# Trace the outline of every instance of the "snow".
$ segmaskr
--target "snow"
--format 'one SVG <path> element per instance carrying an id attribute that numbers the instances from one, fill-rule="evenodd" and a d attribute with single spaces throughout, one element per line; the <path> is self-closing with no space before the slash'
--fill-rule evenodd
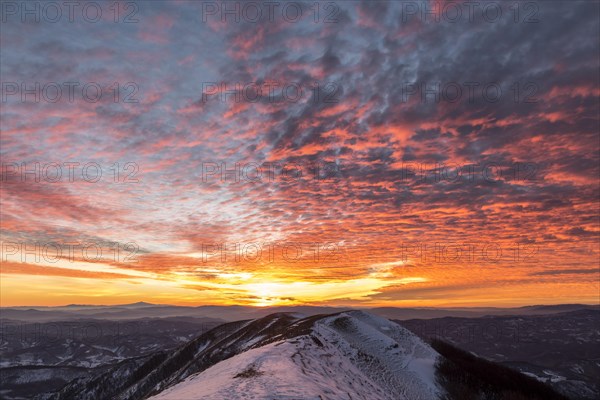
<path id="1" fill-rule="evenodd" d="M 526 372 L 522 371 L 522 373 L 544 383 L 550 382 L 554 383 L 564 381 L 566 380 L 566 378 L 557 374 L 556 374 L 551 371 L 545 370 L 542 372 L 547 375 L 545 376 L 540 376 L 530 372 Z"/>
<path id="2" fill-rule="evenodd" d="M 439 398 L 442 391 L 435 382 L 435 363 L 439 354 L 407 330 L 385 319 L 360 311 L 353 311 L 324 318 L 316 322 L 311 334 L 271 343 L 262 347 L 251 349 L 219 363 L 165 390 L 149 400 L 181 400 L 202 398 L 208 400 L 264 399 L 343 400 L 427 400 Z"/>
<path id="3" fill-rule="evenodd" d="M 522 371 L 523 374 L 533 378 L 541 382 L 545 382 L 547 378 L 541 377 L 533 373 L 529 372 Z"/>
<path id="4" fill-rule="evenodd" d="M 554 383 L 566 380 L 566 378 L 553 372 L 548 370 L 544 370 L 543 372 L 549 376 L 549 380 Z"/>
<path id="5" fill-rule="evenodd" d="M 332 316 L 317 324 L 317 330 L 319 334 L 324 333 L 323 324 L 329 329 L 328 334 L 333 333 L 333 337 L 323 337 L 329 341 L 337 341 L 340 335 L 344 340 L 338 343 L 339 348 L 347 355 L 356 357 L 356 363 L 365 373 L 369 377 L 379 384 L 387 393 L 391 393 L 394 399 L 421 400 L 438 398 L 442 390 L 437 386 L 435 376 L 435 364 L 439 355 L 432 348 L 415 335 L 406 329 L 383 318 L 361 311 L 352 311 L 336 316 Z M 336 320 L 343 318 L 342 322 L 343 328 L 336 327 Z M 365 354 L 369 357 L 360 357 Z"/>
<path id="6" fill-rule="evenodd" d="M 259 335 L 249 341 L 244 345 L 244 348 L 249 348 L 251 347 L 265 338 L 265 335 Z"/>
<path id="7" fill-rule="evenodd" d="M 389 397 L 373 395 L 379 389 L 350 363 L 337 355 L 319 349 L 308 336 L 293 340 L 277 342 L 259 348 L 253 349 L 221 362 L 150 399 L 155 400 L 189 400 L 201 398 L 206 400 L 239 399 L 321 399 L 339 399 L 390 400 Z M 251 366 L 259 375 L 246 378 L 234 377 L 248 369 Z M 351 398 L 347 393 L 353 393 Z"/>

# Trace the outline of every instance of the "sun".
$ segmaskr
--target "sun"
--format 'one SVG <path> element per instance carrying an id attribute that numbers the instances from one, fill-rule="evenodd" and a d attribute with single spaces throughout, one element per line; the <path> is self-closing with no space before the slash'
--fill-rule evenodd
<path id="1" fill-rule="evenodd" d="M 277 301 L 273 299 L 267 298 L 261 298 L 254 303 L 254 306 L 259 307 L 267 307 L 277 305 Z"/>
<path id="2" fill-rule="evenodd" d="M 259 307 L 265 307 L 275 305 L 277 302 L 279 294 L 282 288 L 281 284 L 267 282 L 263 283 L 260 283 L 248 285 L 249 292 L 258 299 L 255 304 L 255 305 Z"/>

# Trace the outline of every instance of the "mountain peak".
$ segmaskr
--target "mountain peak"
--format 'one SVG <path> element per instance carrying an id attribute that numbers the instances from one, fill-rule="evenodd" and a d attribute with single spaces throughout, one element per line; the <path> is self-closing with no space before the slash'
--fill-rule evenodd
<path id="1" fill-rule="evenodd" d="M 436 352 L 412 333 L 392 322 L 364 311 L 352 310 L 329 315 L 321 315 L 301 319 L 293 318 L 289 313 L 278 313 L 253 321 L 240 328 L 239 332 L 257 330 L 257 326 L 263 326 L 262 333 L 272 327 L 270 335 L 246 341 L 246 350 L 186 379 L 151 398 L 155 400 L 215 399 L 272 398 L 317 398 L 327 392 L 326 398 L 350 398 L 376 400 L 402 399 L 421 400 L 438 398 L 442 391 L 435 382 L 435 363 L 438 357 Z M 288 324 L 284 327 L 273 326 L 283 322 Z"/>
<path id="2" fill-rule="evenodd" d="M 441 390 L 435 382 L 435 364 L 439 355 L 415 335 L 399 325 L 365 311 L 351 310 L 300 318 L 296 313 L 274 313 L 258 319 L 226 323 L 215 328 L 177 349 L 154 354 L 145 358 L 121 363 L 110 372 L 67 385 L 51 400 L 61 400 L 75 398 L 103 398 L 139 400 L 143 399 L 164 400 L 274 398 L 335 399 L 348 398 L 370 400 L 408 399 L 413 400 L 437 399 Z"/>

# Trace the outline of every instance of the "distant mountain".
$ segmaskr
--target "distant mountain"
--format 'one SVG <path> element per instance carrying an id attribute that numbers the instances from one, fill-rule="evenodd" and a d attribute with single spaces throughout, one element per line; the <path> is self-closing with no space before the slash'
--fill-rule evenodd
<path id="1" fill-rule="evenodd" d="M 176 348 L 223 323 L 225 321 L 203 318 L 173 317 L 164 318 L 110 321 L 86 318 L 74 320 L 45 322 L 26 322 L 2 320 L 0 324 L 0 398 L 8 400 L 31 400 L 35 395 L 54 392 L 76 378 L 93 376 L 113 367 L 121 361 L 151 354 L 160 351 Z"/>
<path id="2" fill-rule="evenodd" d="M 474 318 L 447 317 L 434 319 L 420 319 L 397 321 L 425 340 L 441 340 L 452 343 L 460 348 L 489 360 L 517 369 L 527 375 L 548 384 L 574 399 L 600 399 L 600 386 L 598 379 L 600 372 L 600 310 L 595 307 L 581 309 L 579 305 L 567 305 L 563 306 L 542 306 L 526 307 L 536 315 L 498 316 L 490 316 Z M 541 313 L 540 308 L 554 313 Z M 564 312 L 553 312 L 558 310 L 575 310 Z"/>
<path id="3" fill-rule="evenodd" d="M 517 315 L 540 315 L 560 313 L 565 311 L 588 310 L 600 310 L 600 305 L 569 304 L 563 305 L 541 305 L 527 306 L 515 308 L 495 308 L 491 307 L 461 308 L 409 308 L 387 307 L 374 308 L 369 311 L 386 318 L 400 320 L 419 319 L 429 319 L 447 317 L 459 317 L 472 318 L 488 316 Z"/>
<path id="4" fill-rule="evenodd" d="M 322 314 L 330 314 L 344 311 L 349 309 L 341 307 L 306 306 L 251 307 L 247 306 L 199 306 L 195 307 L 154 304 L 140 302 L 138 303 L 110 306 L 73 305 L 57 307 L 18 307 L 0 308 L 0 319 L 6 319 L 33 322 L 47 322 L 51 321 L 87 318 L 115 320 L 129 320 L 139 318 L 183 317 L 204 318 L 213 318 L 228 321 L 234 321 L 261 318 L 273 313 L 283 312 L 307 316 Z M 436 318 L 447 317 L 480 317 L 488 315 L 527 315 L 550 314 L 568 311 L 591 309 L 600 310 L 600 305 L 589 305 L 571 304 L 567 305 L 530 306 L 515 308 L 411 308 L 381 307 L 364 310 L 386 318 L 399 320 Z"/>
<path id="5" fill-rule="evenodd" d="M 584 309 L 589 310 L 600 310 L 600 305 L 593 305 L 571 304 L 561 304 L 557 305 L 543 305 L 525 306 L 520 308 L 521 310 L 528 311 L 535 313 L 553 313 L 560 312 L 575 311 Z"/>

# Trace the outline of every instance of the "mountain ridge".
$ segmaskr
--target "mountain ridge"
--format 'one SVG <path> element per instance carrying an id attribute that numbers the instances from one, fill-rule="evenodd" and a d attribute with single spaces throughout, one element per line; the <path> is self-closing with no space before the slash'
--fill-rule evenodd
<path id="1" fill-rule="evenodd" d="M 322 314 L 304 317 L 291 313 L 274 313 L 262 318 L 225 323 L 193 339 L 178 348 L 120 361 L 116 366 L 95 375 L 74 380 L 55 393 L 38 397 L 37 400 L 96 400 L 100 399 L 123 400 L 193 400 L 200 398 L 208 400 L 277 399 L 331 400 L 350 399 L 377 400 L 457 400 L 461 397 L 447 397 L 446 388 L 452 388 L 452 376 L 445 375 L 440 381 L 439 366 L 470 381 L 472 373 L 448 360 L 415 334 L 400 324 L 363 310 L 349 310 L 331 314 Z M 465 387 L 480 395 L 499 394 L 502 400 L 512 399 L 512 389 L 500 386 L 492 387 L 480 382 L 474 387 Z M 551 393 L 551 389 L 511 370 L 515 377 Z M 480 365 L 504 373 L 485 360 L 470 360 L 466 365 Z"/>
<path id="2" fill-rule="evenodd" d="M 436 353 L 418 337 L 400 326 L 383 318 L 361 311 L 350 311 L 333 314 L 310 316 L 302 319 L 286 313 L 276 313 L 259 319 L 234 322 L 223 324 L 189 342 L 175 351 L 158 353 L 146 357 L 124 361 L 114 368 L 97 376 L 74 381 L 58 392 L 46 398 L 53 400 L 76 399 L 88 400 L 103 398 L 137 400 L 160 394 L 163 390 L 174 387 L 196 374 L 201 374 L 212 367 L 254 349 L 267 349 L 283 346 L 289 350 L 298 343 L 303 343 L 307 349 L 304 353 L 308 359 L 315 360 L 316 354 L 322 355 L 324 347 L 345 365 L 354 365 L 354 377 L 379 390 L 383 394 L 379 398 L 387 400 L 392 398 L 384 394 L 405 391 L 412 393 L 410 399 L 428 399 L 437 389 L 433 378 Z M 410 357 L 428 360 L 418 364 L 420 369 L 413 371 Z M 401 365 L 407 368 L 403 376 L 395 370 Z M 427 371 L 428 380 L 420 377 L 424 367 Z M 381 376 L 386 376 L 386 381 L 374 382 Z M 386 368 L 372 368 L 374 362 Z M 313 377 L 317 381 L 323 381 L 323 377 Z M 355 398 L 361 398 L 357 390 Z M 367 400 L 373 399 L 362 396 Z"/>

